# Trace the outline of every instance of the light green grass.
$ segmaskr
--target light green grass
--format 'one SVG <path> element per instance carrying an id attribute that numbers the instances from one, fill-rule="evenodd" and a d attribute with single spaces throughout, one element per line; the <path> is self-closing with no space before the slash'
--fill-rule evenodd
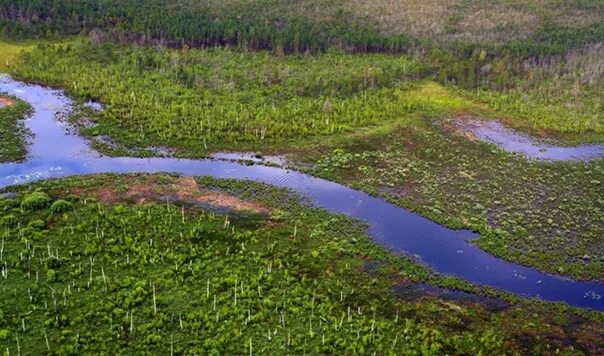
<path id="1" fill-rule="evenodd" d="M 17 64 L 19 58 L 22 54 L 33 50 L 40 45 L 49 45 L 73 43 L 78 41 L 78 37 L 70 37 L 62 40 L 36 40 L 14 41 L 0 40 L 0 73 L 8 71 Z"/>

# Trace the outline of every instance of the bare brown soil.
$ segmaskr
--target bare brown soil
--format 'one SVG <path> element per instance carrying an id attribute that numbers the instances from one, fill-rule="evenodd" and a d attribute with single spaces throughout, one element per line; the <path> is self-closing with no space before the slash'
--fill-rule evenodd
<path id="1" fill-rule="evenodd" d="M 139 204 L 170 201 L 175 202 L 184 202 L 190 204 L 210 205 L 215 207 L 238 211 L 244 211 L 265 214 L 271 212 L 270 208 L 257 202 L 246 200 L 221 192 L 200 189 L 194 178 L 188 177 L 177 178 L 173 177 L 167 178 L 163 176 L 145 176 L 141 177 L 128 177 L 125 186 L 119 183 L 112 186 L 101 186 L 82 188 L 68 188 L 65 193 L 82 197 L 92 197 L 100 202 L 110 204 L 130 201 Z"/>
<path id="2" fill-rule="evenodd" d="M 0 96 L 0 107 L 4 107 L 11 106 L 15 104 L 15 102 L 13 99 L 6 97 L 4 97 Z"/>
<path id="3" fill-rule="evenodd" d="M 454 118 L 454 122 L 446 122 L 442 124 L 442 127 L 445 132 L 449 134 L 461 137 L 474 142 L 480 140 L 473 133 L 463 129 L 454 123 L 460 121 L 471 121 L 473 122 L 477 120 L 477 118 L 471 116 L 465 115 L 459 115 Z"/>

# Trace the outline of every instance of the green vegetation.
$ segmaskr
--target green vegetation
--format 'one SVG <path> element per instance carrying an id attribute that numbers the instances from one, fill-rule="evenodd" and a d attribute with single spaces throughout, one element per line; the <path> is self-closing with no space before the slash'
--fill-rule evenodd
<path id="1" fill-rule="evenodd" d="M 42 192 L 34 192 L 23 197 L 22 201 L 20 206 L 22 210 L 38 210 L 43 209 L 47 207 L 51 204 L 51 199 L 46 193 Z"/>
<path id="2" fill-rule="evenodd" d="M 604 255 L 602 251 L 604 240 L 601 209 L 604 159 L 586 163 L 561 162 L 557 163 L 528 161 L 523 157 L 507 154 L 487 144 L 473 141 L 455 131 L 454 126 L 441 120 L 409 127 L 403 126 L 386 135 L 363 136 L 343 143 L 336 151 L 325 145 L 297 154 L 308 162 L 318 162 L 314 168 L 306 169 L 309 173 L 350 185 L 383 197 L 398 205 L 412 209 L 431 219 L 449 226 L 470 228 L 481 233 L 478 245 L 497 256 L 554 273 L 571 275 L 576 278 L 604 281 Z"/>
<path id="3" fill-rule="evenodd" d="M 413 281 L 426 279 L 446 284 L 455 280 L 431 276 L 427 269 L 381 249 L 365 237 L 362 226 L 343 217 L 305 207 L 289 192 L 250 182 L 198 178 L 193 187 L 189 179 L 165 175 L 116 176 L 108 175 L 47 181 L 33 185 L 9 188 L 19 193 L 16 197 L 0 198 L 1 249 L 0 306 L 0 348 L 12 354 L 150 353 L 309 354 L 325 353 L 434 354 L 593 353 L 599 349 L 593 341 L 602 337 L 602 314 L 575 311 L 559 305 L 510 299 L 514 305 L 490 310 L 479 300 L 447 300 L 433 295 L 413 294 Z M 203 194 L 225 194 L 269 208 L 270 214 L 235 211 L 216 213 L 212 206 L 193 204 L 186 198 L 196 196 L 193 191 Z M 69 209 L 53 210 L 53 206 L 70 204 Z M 166 189 L 173 189 L 169 200 L 165 200 Z"/>
<path id="4" fill-rule="evenodd" d="M 460 91 L 456 94 L 437 85 L 417 80 L 432 77 L 424 64 L 406 57 L 383 55 L 347 55 L 335 52 L 313 56 L 297 56 L 275 57 L 266 52 L 244 53 L 225 49 L 180 51 L 108 44 L 100 45 L 81 44 L 71 46 L 43 47 L 24 55 L 20 63 L 11 70 L 18 78 L 64 87 L 70 94 L 83 99 L 93 98 L 105 104 L 106 111 L 84 113 L 99 125 L 81 128 L 83 134 L 91 137 L 110 138 L 121 148 L 141 148 L 158 145 L 175 148 L 180 156 L 201 156 L 216 150 L 263 150 L 291 146 L 311 145 L 328 137 L 358 133 L 361 128 L 385 128 L 418 116 L 435 117 L 470 112 L 503 118 L 511 126 L 531 131 L 545 132 L 572 140 L 601 141 L 604 131 L 600 102 L 595 99 L 595 86 L 581 101 L 581 108 L 569 107 L 569 100 L 527 100 L 515 90 L 505 94 L 485 89 Z M 462 97 L 474 98 L 475 103 Z"/>
<path id="5" fill-rule="evenodd" d="M 167 46 L 178 49 L 229 46 L 242 50 L 270 50 L 276 55 L 324 52 L 336 48 L 351 53 L 385 52 L 390 53 L 406 53 L 426 64 L 430 74 L 443 84 L 451 83 L 470 89 L 518 90 L 521 102 L 526 100 L 521 94 L 529 87 L 535 89 L 530 99 L 547 90 L 545 105 L 569 106 L 583 113 L 582 105 L 586 100 L 588 112 L 595 104 L 598 115 L 593 118 L 592 127 L 601 119 L 601 108 L 597 103 L 603 88 L 602 58 L 601 51 L 604 34 L 604 0 L 549 1 L 545 0 L 513 1 L 453 0 L 444 2 L 437 0 L 374 0 L 370 1 L 306 0 L 291 2 L 274 0 L 182 1 L 152 0 L 57 0 L 53 1 L 1 0 L 0 5 L 0 38 L 11 39 L 36 38 L 56 39 L 66 35 L 89 34 L 93 43 L 113 42 Z M 561 113 L 555 111 L 547 114 L 557 115 Z"/>
<path id="6" fill-rule="evenodd" d="M 511 126 L 542 135 L 562 137 L 569 141 L 603 141 L 604 131 L 600 102 L 591 99 L 595 92 L 581 99 L 582 107 L 568 107 L 568 102 L 553 95 L 541 100 L 528 100 L 513 88 L 504 94 L 491 90 L 447 87 L 425 80 L 427 69 L 420 63 L 405 57 L 384 55 L 346 55 L 336 52 L 312 56 L 275 57 L 266 52 L 246 53 L 224 49 L 181 51 L 109 44 L 98 45 L 83 44 L 64 47 L 42 47 L 25 55 L 13 72 L 20 78 L 67 88 L 69 93 L 82 99 L 92 98 L 105 104 L 105 111 L 83 110 L 78 119 L 89 118 L 98 125 L 81 126 L 82 133 L 102 143 L 109 136 L 118 146 L 104 147 L 105 152 L 118 154 L 155 145 L 175 148 L 178 156 L 197 157 L 219 150 L 246 150 L 290 153 L 294 159 L 317 165 L 306 171 L 375 193 L 449 226 L 471 228 L 481 232 L 480 245 L 493 254 L 547 271 L 585 279 L 601 280 L 604 273 L 601 222 L 599 210 L 603 170 L 601 161 L 584 164 L 565 163 L 555 164 L 530 162 L 456 135 L 450 121 L 466 115 L 497 118 Z M 528 94 L 535 96 L 542 88 L 529 86 Z M 570 72 L 563 80 L 571 80 Z"/>
<path id="7" fill-rule="evenodd" d="M 102 153 L 117 155 L 152 155 L 157 146 L 180 157 L 200 157 L 219 150 L 290 154 L 292 167 L 369 192 L 453 228 L 469 228 L 482 234 L 475 243 L 496 256 L 558 274 L 604 283 L 604 233 L 602 220 L 604 161 L 556 163 L 535 162 L 500 151 L 459 130 L 454 121 L 469 117 L 496 119 L 515 129 L 566 143 L 604 142 L 604 0 L 394 0 L 225 0 L 0 0 L 0 40 L 0 68 L 19 79 L 63 88 L 77 100 L 72 120 Z M 156 175 L 98 176 L 48 181 L 9 189 L 17 194 L 0 196 L 0 350 L 9 354 L 169 354 L 602 354 L 604 314 L 579 311 L 559 304 L 531 301 L 436 274 L 405 257 L 392 254 L 371 242 L 360 223 L 308 207 L 290 192 L 248 182 Z M 22 120 L 30 110 L 26 103 L 0 96 L 0 103 L 12 104 L 0 109 L 0 162 L 25 160 L 25 135 Z M 89 99 L 101 102 L 105 110 L 96 111 L 79 104 Z M 418 293 L 419 283 L 428 283 L 432 289 Z M 452 299 L 448 287 L 465 292 Z"/>
<path id="8" fill-rule="evenodd" d="M 35 45 L 22 45 L 16 44 L 12 42 L 0 42 L 0 71 L 5 71 L 15 63 L 20 55 L 21 51 L 26 51 L 35 48 Z"/>
<path id="9" fill-rule="evenodd" d="M 272 49 L 276 51 L 299 52 L 324 50 L 333 46 L 352 51 L 400 51 L 412 48 L 442 46 L 462 52 L 476 45 L 499 51 L 535 55 L 559 53 L 602 39 L 604 35 L 604 0 L 543 1 L 533 0 L 520 2 L 510 1 L 455 0 L 444 2 L 436 0 L 403 0 L 399 1 L 375 0 L 370 2 L 334 0 L 308 0 L 293 2 L 273 0 L 255 0 L 203 1 L 183 0 L 176 2 L 164 0 L 57 0 L 53 1 L 1 0 L 0 5 L 0 33 L 9 38 L 38 37 L 55 37 L 100 29 L 106 32 L 103 36 L 110 36 L 130 42 L 147 43 L 162 43 L 178 46 L 185 44 L 201 47 L 231 45 L 247 49 Z"/>
<path id="10" fill-rule="evenodd" d="M 604 45 L 589 46 L 582 50 L 570 53 L 564 56 L 541 60 L 529 60 L 511 64 L 503 62 L 483 62 L 473 67 L 481 74 L 473 78 L 483 78 L 477 84 L 471 85 L 478 89 L 463 90 L 464 95 L 487 104 L 496 111 L 505 113 L 509 118 L 506 122 L 518 128 L 526 128 L 553 133 L 560 138 L 572 138 L 576 140 L 588 141 L 593 139 L 603 141 L 590 133 L 602 131 L 604 120 L 601 94 L 604 90 Z M 463 78 L 465 74 L 458 74 L 457 77 Z"/>
<path id="11" fill-rule="evenodd" d="M 81 98 L 95 98 L 107 105 L 104 112 L 89 114 L 101 125 L 81 132 L 91 135 L 108 135 L 123 145 L 147 146 L 158 145 L 177 147 L 189 155 L 207 152 L 206 146 L 211 150 L 257 147 L 294 140 L 352 132 L 361 127 L 396 121 L 414 108 L 414 102 L 407 103 L 400 89 L 406 87 L 409 79 L 418 77 L 419 66 L 408 58 L 377 55 L 350 57 L 334 53 L 313 57 L 307 56 L 276 58 L 265 52 L 247 54 L 218 49 L 207 51 L 175 51 L 108 45 L 96 46 L 84 45 L 64 48 L 43 48 L 23 56 L 23 61 L 13 71 L 18 77 L 64 87 L 69 93 Z"/>
<path id="12" fill-rule="evenodd" d="M 23 126 L 22 121 L 30 110 L 29 105 L 21 101 L 10 98 L 3 98 L 0 94 L 0 105 L 4 102 L 11 105 L 0 106 L 0 162 L 19 161 L 24 160 L 27 152 L 25 145 L 26 130 Z"/>
<path id="13" fill-rule="evenodd" d="M 77 39 L 70 39 L 56 40 L 41 39 L 33 40 L 22 40 L 16 41 L 12 40 L 8 41 L 0 41 L 0 74 L 9 71 L 12 66 L 14 66 L 21 54 L 35 49 L 39 45 L 56 45 L 69 43 L 74 41 Z"/>
<path id="14" fill-rule="evenodd" d="M 97 37 L 110 37 L 129 42 L 134 41 L 143 44 L 160 43 L 178 47 L 185 45 L 200 47 L 231 45 L 253 50 L 268 49 L 291 52 L 320 51 L 335 46 L 342 48 L 349 47 L 359 51 L 390 50 L 401 50 L 410 43 L 405 35 L 386 36 L 379 33 L 369 21 L 354 16 L 345 8 L 340 0 L 287 2 L 272 0 L 248 1 L 197 1 L 187 0 L 176 2 L 165 0 L 123 0 L 117 1 L 101 0 L 34 2 L 27 0 L 1 0 L 0 5 L 0 34 L 7 38 L 22 38 L 41 37 L 52 38 L 94 30 Z"/>

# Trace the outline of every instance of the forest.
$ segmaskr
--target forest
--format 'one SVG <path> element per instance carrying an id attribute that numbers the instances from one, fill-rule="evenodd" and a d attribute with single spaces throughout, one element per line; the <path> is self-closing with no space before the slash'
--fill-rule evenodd
<path id="1" fill-rule="evenodd" d="M 166 43 L 170 45 L 202 47 L 231 45 L 252 50 L 265 49 L 289 52 L 300 52 L 324 50 L 332 46 L 359 52 L 394 52 L 407 51 L 414 47 L 431 46 L 430 41 L 415 31 L 399 28 L 404 19 L 394 24 L 386 22 L 396 16 L 379 0 L 363 5 L 373 11 L 367 11 L 360 2 L 347 2 L 336 0 L 297 1 L 292 3 L 273 0 L 239 1 L 197 1 L 183 0 L 175 3 L 163 0 L 78 1 L 70 0 L 37 1 L 27 0 L 3 0 L 0 4 L 2 34 L 15 38 L 60 36 L 98 29 L 129 41 Z M 450 47 L 457 53 L 471 52 L 473 42 L 482 43 L 486 50 L 504 53 L 508 52 L 528 56 L 536 56 L 560 53 L 571 48 L 577 48 L 603 37 L 604 27 L 601 22 L 604 5 L 602 0 L 588 1 L 580 0 L 547 2 L 547 6 L 539 7 L 539 1 L 533 0 L 523 4 L 505 3 L 499 6 L 483 1 L 452 1 L 444 10 L 436 2 L 428 1 L 417 21 L 443 21 L 434 17 L 441 14 L 448 27 L 445 32 L 451 34 L 462 33 L 463 27 L 458 18 L 462 10 L 485 10 L 489 16 L 495 16 L 498 11 L 513 9 L 520 19 L 533 14 L 539 25 L 528 38 L 518 35 L 507 35 L 502 43 L 488 45 L 482 41 L 453 41 Z M 523 24 L 514 17 L 510 22 L 492 30 L 503 33 L 510 32 L 506 26 Z M 400 11 L 404 12 L 417 5 L 410 0 L 400 2 Z M 587 15 L 591 16 L 587 24 L 582 26 L 572 17 Z"/>

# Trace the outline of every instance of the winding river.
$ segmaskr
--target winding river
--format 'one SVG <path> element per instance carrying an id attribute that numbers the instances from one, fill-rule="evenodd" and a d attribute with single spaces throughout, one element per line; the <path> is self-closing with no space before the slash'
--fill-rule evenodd
<path id="1" fill-rule="evenodd" d="M 0 90 L 28 102 L 35 111 L 25 124 L 33 135 L 27 160 L 22 163 L 0 164 L 0 188 L 44 179 L 96 173 L 174 172 L 186 175 L 210 176 L 218 178 L 232 178 L 252 180 L 290 189 L 309 197 L 315 205 L 334 213 L 340 213 L 368 222 L 370 234 L 375 241 L 392 250 L 413 256 L 439 273 L 457 276 L 472 282 L 525 296 L 550 301 L 562 301 L 574 306 L 604 311 L 604 284 L 576 281 L 551 275 L 499 259 L 483 251 L 468 241 L 479 237 L 474 233 L 449 229 L 383 200 L 339 184 L 285 169 L 260 165 L 248 165 L 212 159 L 198 160 L 163 158 L 121 158 L 103 157 L 93 150 L 86 140 L 69 131 L 69 126 L 59 119 L 71 110 L 72 102 L 60 91 L 16 81 L 3 75 L 0 79 Z"/>

